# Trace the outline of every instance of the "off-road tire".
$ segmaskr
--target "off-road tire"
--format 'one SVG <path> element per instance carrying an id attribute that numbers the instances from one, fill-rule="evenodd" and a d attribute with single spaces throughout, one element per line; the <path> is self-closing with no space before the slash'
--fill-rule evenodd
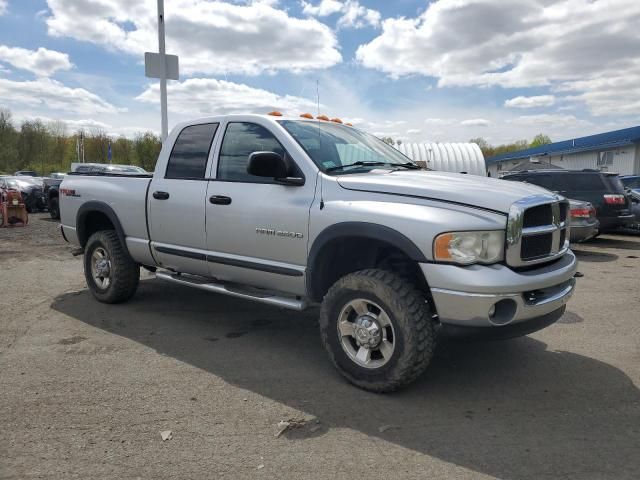
<path id="1" fill-rule="evenodd" d="M 387 392 L 396 390 L 414 381 L 428 367 L 436 346 L 436 331 L 429 305 L 424 295 L 409 281 L 391 272 L 377 269 L 368 269 L 349 274 L 337 281 L 330 289 L 323 300 L 320 313 L 320 326 L 321 338 L 331 360 L 340 373 L 350 382 L 359 387 L 372 392 Z M 393 325 L 396 344 L 390 360 L 384 365 L 378 368 L 371 369 L 360 366 L 349 357 L 342 347 L 337 325 L 342 308 L 350 301 L 359 298 L 364 298 L 376 303 L 387 313 Z"/>
<path id="2" fill-rule="evenodd" d="M 87 284 L 92 294 L 98 301 L 111 304 L 125 302 L 135 294 L 139 283 L 140 271 L 139 265 L 135 263 L 124 249 L 115 231 L 111 230 L 105 230 L 94 233 L 89 239 L 85 247 L 84 262 L 84 271 Z M 92 256 L 96 248 L 103 248 L 107 253 L 111 262 L 110 275 L 110 284 L 104 289 L 98 286 L 93 277 L 91 268 Z"/>
<path id="3" fill-rule="evenodd" d="M 49 200 L 49 209 L 50 217 L 53 219 L 60 219 L 59 200 L 58 198 L 54 197 Z"/>

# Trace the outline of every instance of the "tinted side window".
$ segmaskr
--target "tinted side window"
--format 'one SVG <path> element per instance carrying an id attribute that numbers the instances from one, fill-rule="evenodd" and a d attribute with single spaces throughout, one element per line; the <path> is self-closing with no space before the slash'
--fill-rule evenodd
<path id="1" fill-rule="evenodd" d="M 268 178 L 255 176 L 248 174 L 247 169 L 248 158 L 251 153 L 258 151 L 271 151 L 284 156 L 285 150 L 271 132 L 258 124 L 236 122 L 238 123 L 228 123 L 220 152 L 218 163 L 217 179 L 231 181 L 259 183 L 271 182 Z"/>
<path id="2" fill-rule="evenodd" d="M 202 124 L 185 127 L 180 133 L 174 145 L 170 155 L 166 172 L 165 178 L 178 179 L 200 179 L 205 177 L 205 173 L 210 147 L 217 128 L 219 124 Z"/>
<path id="3" fill-rule="evenodd" d="M 598 191 L 605 190 L 605 185 L 599 173 L 585 173 L 583 174 L 579 173 L 577 174 L 563 174 L 558 176 L 556 181 L 557 189 L 561 191 L 575 192 Z"/>
<path id="4" fill-rule="evenodd" d="M 553 190 L 553 183 L 551 175 L 532 175 L 525 178 L 527 182 L 544 188 L 549 190 Z"/>

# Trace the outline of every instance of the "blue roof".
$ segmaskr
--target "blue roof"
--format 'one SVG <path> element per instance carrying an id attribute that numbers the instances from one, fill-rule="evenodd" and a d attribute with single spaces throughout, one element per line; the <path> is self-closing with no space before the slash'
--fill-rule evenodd
<path id="1" fill-rule="evenodd" d="M 553 143 L 541 146 L 494 156 L 486 159 L 486 163 L 490 164 L 501 161 L 508 160 L 518 160 L 528 158 L 532 156 L 554 155 L 572 153 L 618 147 L 635 143 L 640 141 L 640 126 L 629 128 Z"/>

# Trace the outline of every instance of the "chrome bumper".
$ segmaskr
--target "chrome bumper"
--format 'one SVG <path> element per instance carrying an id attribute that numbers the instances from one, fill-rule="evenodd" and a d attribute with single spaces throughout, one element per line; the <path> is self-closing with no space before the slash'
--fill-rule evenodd
<path id="1" fill-rule="evenodd" d="M 573 293 L 575 285 L 574 277 L 577 266 L 575 255 L 569 251 L 559 261 L 531 270 L 517 272 L 503 265 L 459 267 L 451 265 L 431 264 L 420 264 L 423 272 L 430 286 L 433 299 L 441 323 L 461 326 L 476 327 L 504 326 L 532 320 L 549 314 L 563 307 Z"/>

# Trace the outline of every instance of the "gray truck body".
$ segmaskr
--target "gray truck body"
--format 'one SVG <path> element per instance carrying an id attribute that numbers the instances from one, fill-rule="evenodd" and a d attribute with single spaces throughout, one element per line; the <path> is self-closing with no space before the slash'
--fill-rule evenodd
<path id="1" fill-rule="evenodd" d="M 282 307 L 303 308 L 309 303 L 320 302 L 336 278 L 360 266 L 345 266 L 350 254 L 336 260 L 329 253 L 357 240 L 364 250 L 369 243 L 385 244 L 402 253 L 422 276 L 420 282 L 440 323 L 458 328 L 473 327 L 495 330 L 560 315 L 573 291 L 577 260 L 569 248 L 569 222 L 565 199 L 533 185 L 467 175 L 430 171 L 374 169 L 366 173 L 330 174 L 321 171 L 303 148 L 274 117 L 257 115 L 231 115 L 201 119 L 177 125 L 164 143 L 153 177 L 67 175 L 60 188 L 62 233 L 68 241 L 83 248 L 92 232 L 107 220 L 113 225 L 131 258 L 142 266 L 158 267 L 161 276 L 179 281 L 175 273 L 203 278 L 195 287 L 212 278 L 221 285 L 229 283 L 279 292 L 273 295 L 243 295 L 253 299 L 282 298 Z M 275 136 L 304 177 L 304 185 L 224 181 L 217 178 L 220 147 L 228 122 L 248 122 L 265 127 Z M 434 257 L 434 239 L 443 232 L 476 231 L 504 231 L 504 254 L 502 260 L 486 266 L 479 263 L 465 266 L 437 261 Z M 196 180 L 166 178 L 167 163 L 178 134 L 188 125 L 219 124 L 210 148 L 205 178 Z M 536 235 L 549 235 L 549 248 L 537 256 L 526 256 L 524 250 Z M 547 207 L 552 214 L 553 221 L 535 225 L 533 212 Z M 214 197 L 231 199 L 229 204 L 212 203 Z M 154 198 L 156 192 L 168 193 L 169 199 Z M 495 315 L 495 305 L 509 305 L 502 309 Z"/>

